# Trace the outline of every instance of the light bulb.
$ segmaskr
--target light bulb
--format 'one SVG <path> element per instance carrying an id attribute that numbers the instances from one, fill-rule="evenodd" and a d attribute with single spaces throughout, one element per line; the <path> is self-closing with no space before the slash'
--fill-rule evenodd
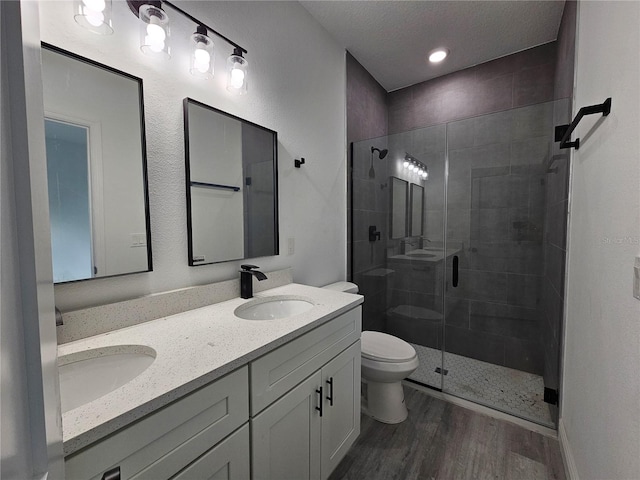
<path id="1" fill-rule="evenodd" d="M 408 168 L 409 164 L 409 162 L 405 160 L 403 163 L 403 167 L 406 168 Z"/>
<path id="2" fill-rule="evenodd" d="M 244 81 L 245 75 L 244 71 L 242 69 L 238 68 L 233 68 L 231 72 L 231 78 L 230 82 L 232 87 L 238 89 L 242 87 Z"/>
<path id="3" fill-rule="evenodd" d="M 204 49 L 204 43 L 199 43 L 194 53 L 194 68 L 201 73 L 205 73 L 209 70 L 211 58 L 211 56 L 208 51 Z"/>
<path id="4" fill-rule="evenodd" d="M 147 33 L 147 37 L 150 41 L 150 43 L 163 43 L 166 38 L 166 32 L 161 26 L 154 23 L 149 23 L 146 28 Z M 152 17 L 152 20 L 156 17 Z"/>
<path id="5" fill-rule="evenodd" d="M 85 8 L 92 11 L 93 12 L 97 12 L 95 13 L 102 12 L 106 8 L 106 4 L 105 0 L 82 0 L 83 4 L 87 7 Z M 89 13 L 86 14 L 89 15 Z"/>

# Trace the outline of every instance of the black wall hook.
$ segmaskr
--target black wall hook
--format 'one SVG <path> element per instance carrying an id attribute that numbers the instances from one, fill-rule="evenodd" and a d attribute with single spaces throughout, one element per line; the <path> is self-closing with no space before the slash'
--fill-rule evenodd
<path id="1" fill-rule="evenodd" d="M 294 159 L 294 164 L 295 168 L 300 168 L 301 166 L 301 165 L 305 164 L 305 158 L 303 157 L 300 158 L 302 159 Z"/>

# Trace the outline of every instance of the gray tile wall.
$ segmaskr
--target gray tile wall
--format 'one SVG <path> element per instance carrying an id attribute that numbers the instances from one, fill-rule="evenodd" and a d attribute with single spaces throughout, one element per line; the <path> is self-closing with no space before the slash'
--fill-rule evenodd
<path id="1" fill-rule="evenodd" d="M 370 145 L 374 145 L 380 148 L 386 148 L 386 138 L 383 143 L 374 143 L 362 145 L 357 153 L 349 179 L 347 196 L 348 200 L 348 219 L 353 218 L 355 225 L 354 232 L 351 231 L 351 221 L 348 221 L 348 256 L 347 261 L 348 277 L 360 286 L 360 291 L 366 297 L 363 309 L 363 328 L 369 330 L 382 330 L 384 322 L 386 280 L 385 276 L 363 276 L 369 272 L 385 266 L 384 251 L 384 242 L 368 243 L 367 228 L 369 224 L 380 225 L 380 230 L 386 233 L 387 206 L 388 200 L 387 191 L 379 188 L 377 181 L 384 178 L 386 171 L 386 160 L 378 160 L 375 167 L 378 172 L 378 179 L 369 178 Z M 367 71 L 347 52 L 346 58 L 347 78 L 347 138 L 348 146 L 361 140 L 387 135 L 387 93 Z M 351 205 L 351 180 L 353 183 L 355 195 Z M 352 241 L 356 253 L 355 258 L 351 259 Z M 351 154 L 349 150 L 347 159 L 351 165 Z"/>
<path id="2" fill-rule="evenodd" d="M 569 150 L 558 150 L 558 144 L 553 142 L 551 152 L 554 161 L 546 175 L 547 188 L 545 202 L 544 251 L 542 300 L 541 305 L 543 324 L 542 334 L 544 350 L 544 383 L 547 388 L 559 389 L 560 379 L 560 355 L 562 343 L 564 300 L 564 275 L 566 251 L 569 169 Z M 554 89 L 554 125 L 571 123 L 574 70 L 577 2 L 571 0 L 566 2 L 558 34 Z M 558 412 L 557 407 L 551 407 L 551 415 L 557 422 Z"/>
<path id="3" fill-rule="evenodd" d="M 556 41 L 533 48 L 402 89 L 390 93 L 388 99 L 388 129 L 391 134 L 476 116 L 549 101 L 553 99 Z"/>
<path id="4" fill-rule="evenodd" d="M 460 248 L 459 286 L 447 292 L 451 311 L 446 315 L 445 348 L 450 352 L 505 366 L 538 374 L 543 374 L 543 349 L 541 343 L 541 323 L 540 306 L 543 252 L 542 248 L 545 189 L 545 171 L 549 156 L 552 127 L 553 101 L 448 123 L 449 173 L 447 200 L 447 243 Z M 432 226 L 427 222 L 428 234 Z"/>

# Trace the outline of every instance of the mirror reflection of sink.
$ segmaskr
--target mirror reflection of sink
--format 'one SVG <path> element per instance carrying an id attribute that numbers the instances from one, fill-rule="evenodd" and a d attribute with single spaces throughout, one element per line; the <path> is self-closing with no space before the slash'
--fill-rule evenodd
<path id="1" fill-rule="evenodd" d="M 61 403 L 62 413 L 72 410 L 101 397 L 128 383 L 148 368 L 155 359 L 155 351 L 149 347 L 133 345 L 127 345 L 89 350 L 59 357 L 59 372 Z"/>
<path id="2" fill-rule="evenodd" d="M 244 304 L 235 309 L 234 315 L 240 318 L 250 320 L 262 320 L 281 319 L 286 318 L 303 313 L 314 307 L 313 303 L 304 299 L 281 296 L 275 296 L 266 298 L 258 298 Z"/>

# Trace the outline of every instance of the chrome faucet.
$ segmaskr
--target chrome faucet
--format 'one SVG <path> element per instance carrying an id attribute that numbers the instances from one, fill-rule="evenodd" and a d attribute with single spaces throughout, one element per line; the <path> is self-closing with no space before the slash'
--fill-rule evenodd
<path id="1" fill-rule="evenodd" d="M 252 282 L 252 277 L 254 276 L 260 281 L 267 279 L 267 276 L 263 273 L 255 269 L 260 268 L 254 265 L 244 264 L 246 265 L 241 265 L 240 278 L 240 282 L 241 298 L 248 299 L 253 297 Z"/>
<path id="2" fill-rule="evenodd" d="M 56 306 L 55 309 L 55 314 L 56 322 L 56 326 L 62 326 L 63 324 L 63 320 L 62 313 Z"/>

